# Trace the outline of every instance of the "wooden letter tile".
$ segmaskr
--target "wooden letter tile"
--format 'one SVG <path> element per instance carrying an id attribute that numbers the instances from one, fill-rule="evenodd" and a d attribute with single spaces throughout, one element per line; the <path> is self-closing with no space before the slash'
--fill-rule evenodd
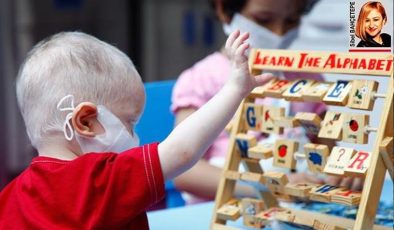
<path id="1" fill-rule="evenodd" d="M 343 129 L 343 133 L 342 140 L 346 142 L 352 143 L 365 144 L 368 142 L 368 134 L 365 130 L 365 126 L 367 126 L 369 122 L 369 115 L 363 114 L 345 114 L 344 118 Z"/>
<path id="2" fill-rule="evenodd" d="M 245 106 L 244 115 L 243 113 L 245 124 L 246 129 L 248 130 L 261 131 L 262 119 L 263 106 L 252 103 L 246 103 Z"/>
<path id="3" fill-rule="evenodd" d="M 280 197 L 285 199 L 289 199 L 289 197 L 285 195 L 285 186 L 287 185 L 288 181 L 287 175 L 285 173 L 279 172 L 267 172 L 263 174 L 263 175 L 265 179 L 265 183 L 266 185 L 269 189 L 275 196 Z"/>
<path id="4" fill-rule="evenodd" d="M 261 212 L 256 215 L 256 216 L 258 219 L 266 224 L 270 223 L 272 220 L 276 219 L 276 215 L 279 213 L 283 213 L 287 215 L 290 223 L 291 221 L 292 223 L 292 219 L 294 219 L 294 215 L 292 215 L 291 210 L 283 208 L 278 207 L 274 207 L 267 210 Z M 281 216 L 283 216 L 282 214 Z"/>
<path id="5" fill-rule="evenodd" d="M 294 158 L 294 154 L 298 149 L 298 142 L 291 140 L 281 139 L 283 140 L 278 140 L 275 142 L 274 153 L 274 158 L 273 165 L 279 167 L 291 169 L 295 169 L 296 165 L 296 161 Z"/>
<path id="6" fill-rule="evenodd" d="M 351 90 L 349 99 L 348 103 L 348 107 L 358 109 L 372 110 L 374 103 L 373 92 L 376 92 L 378 87 L 378 82 L 370 80 L 354 80 L 352 83 L 352 90 Z"/>
<path id="7" fill-rule="evenodd" d="M 359 176 L 363 177 L 366 173 L 368 168 L 369 168 L 371 157 L 371 152 L 358 151 L 353 157 L 352 157 L 345 169 L 345 175 L 348 176 Z"/>
<path id="8" fill-rule="evenodd" d="M 241 133 L 238 133 L 236 137 L 236 144 L 237 148 L 236 148 L 239 152 L 241 156 L 241 157 L 246 158 L 248 157 L 248 149 L 255 146 L 257 143 L 256 138 L 255 136 Z"/>
<path id="9" fill-rule="evenodd" d="M 237 220 L 240 216 L 240 208 L 236 199 L 231 199 L 230 201 L 226 203 L 221 207 L 217 210 L 217 214 L 219 219 L 226 220 L 233 220 L 231 221 Z"/>
<path id="10" fill-rule="evenodd" d="M 347 165 L 349 160 L 354 156 L 355 150 L 351 148 L 348 148 L 335 146 L 332 150 L 327 163 L 324 169 L 324 172 L 329 174 L 340 175 L 344 175 L 344 170 Z"/>
<path id="11" fill-rule="evenodd" d="M 283 127 L 278 127 L 280 126 L 275 125 L 274 118 L 280 117 L 284 117 L 285 112 L 284 108 L 271 106 L 265 106 L 263 107 L 262 120 L 262 125 L 261 132 L 275 134 L 282 134 L 283 132 Z"/>
<path id="12" fill-rule="evenodd" d="M 318 187 L 311 189 L 310 194 L 310 199 L 313 200 L 323 202 L 331 202 L 331 196 L 336 193 L 340 191 L 342 191 L 345 189 L 339 187 L 326 184 L 327 185 L 322 185 Z"/>
<path id="13" fill-rule="evenodd" d="M 303 100 L 306 101 L 321 102 L 323 99 L 329 88 L 331 87 L 332 83 L 320 82 L 315 82 L 313 85 L 304 91 L 302 93 Z"/>
<path id="14" fill-rule="evenodd" d="M 302 95 L 302 93 L 311 87 L 315 81 L 314 80 L 304 79 L 298 79 L 300 80 L 295 80 L 282 95 L 286 100 L 293 101 L 301 101 L 303 100 Z"/>
<path id="15" fill-rule="evenodd" d="M 257 86 L 259 87 L 255 87 L 250 94 L 250 96 L 255 97 L 259 97 L 261 98 L 265 96 L 263 96 L 264 94 L 264 86 Z"/>
<path id="16" fill-rule="evenodd" d="M 299 123 L 295 117 L 275 117 L 273 118 L 274 122 L 274 125 L 277 126 L 287 128 L 291 128 L 299 126 Z"/>
<path id="17" fill-rule="evenodd" d="M 325 115 L 322 126 L 318 134 L 318 137 L 322 138 L 326 138 L 338 140 L 342 138 L 342 128 L 344 120 L 344 114 L 338 112 L 328 111 Z"/>
<path id="18" fill-rule="evenodd" d="M 334 84 L 332 85 L 323 99 L 323 100 L 326 104 L 335 105 L 346 105 L 351 87 L 351 82 L 349 81 L 339 80 Z"/>
<path id="19" fill-rule="evenodd" d="M 260 225 L 260 221 L 258 221 L 256 215 L 264 210 L 264 203 L 262 200 L 249 198 L 245 198 L 241 200 L 242 213 L 243 217 L 243 221 L 244 225 L 252 227 L 260 227 L 262 226 L 257 226 L 255 225 Z"/>
<path id="20" fill-rule="evenodd" d="M 273 155 L 273 153 L 274 145 L 270 143 L 266 143 L 260 144 L 260 143 L 255 146 L 251 148 L 249 148 L 248 153 L 249 158 L 260 159 L 268 159 L 272 157 Z"/>
<path id="21" fill-rule="evenodd" d="M 313 113 L 302 112 L 298 112 L 295 117 L 300 124 L 300 125 L 304 127 L 308 133 L 317 134 L 318 134 L 319 130 L 321 126 L 321 119 L 317 114 Z"/>
<path id="22" fill-rule="evenodd" d="M 307 183 L 302 183 L 290 184 L 290 183 L 285 186 L 285 192 L 288 196 L 289 195 L 297 197 L 305 198 L 309 197 L 309 196 L 311 189 L 321 186 L 317 184 Z"/>
<path id="23" fill-rule="evenodd" d="M 263 95 L 267 97 L 271 97 L 280 98 L 282 97 L 282 93 L 290 86 L 291 82 L 292 81 L 286 80 L 277 79 L 273 79 L 265 85 L 264 86 Z"/>
<path id="24" fill-rule="evenodd" d="M 329 149 L 326 145 L 321 145 L 310 143 L 304 145 L 304 150 L 309 170 L 316 173 L 322 173 L 327 162 L 329 154 L 330 154 Z"/>
<path id="25" fill-rule="evenodd" d="M 359 205 L 361 198 L 361 192 L 352 191 L 347 189 L 346 190 L 335 192 L 331 197 L 331 201 L 334 203 L 342 204 L 346 205 L 351 206 Z"/>

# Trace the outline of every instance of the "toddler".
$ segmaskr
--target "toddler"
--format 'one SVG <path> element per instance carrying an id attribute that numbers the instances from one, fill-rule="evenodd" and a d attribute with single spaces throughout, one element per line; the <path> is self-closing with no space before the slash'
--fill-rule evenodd
<path id="1" fill-rule="evenodd" d="M 87 34 L 76 32 L 66 32 L 57 34 L 37 44 L 29 54 L 19 72 L 17 82 L 17 94 L 18 102 L 32 145 L 37 149 L 39 156 L 33 159 L 29 167 L 0 193 L 0 229 L 149 229 L 145 210 L 164 197 L 164 181 L 172 179 L 194 165 L 233 116 L 242 99 L 255 87 L 265 83 L 273 77 L 267 74 L 251 77 L 248 71 L 246 51 L 249 47 L 247 41 L 248 33 L 241 33 L 237 30 L 228 37 L 226 48 L 232 64 L 229 80 L 211 100 L 176 127 L 173 131 L 163 142 L 139 146 L 137 134 L 133 130 L 143 110 L 145 99 L 145 95 L 141 78 L 129 58 L 116 48 Z"/>

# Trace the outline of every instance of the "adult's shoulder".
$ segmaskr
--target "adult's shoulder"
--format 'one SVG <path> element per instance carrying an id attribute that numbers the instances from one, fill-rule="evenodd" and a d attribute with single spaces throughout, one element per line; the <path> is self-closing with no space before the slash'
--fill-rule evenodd
<path id="1" fill-rule="evenodd" d="M 368 43 L 363 40 L 361 40 L 357 45 L 357 47 L 369 47 Z"/>
<path id="2" fill-rule="evenodd" d="M 390 39 L 392 37 L 390 35 L 386 33 L 382 33 L 381 35 L 382 39 L 388 39 L 386 38 Z"/>
<path id="3" fill-rule="evenodd" d="M 382 32 L 381 36 L 383 43 L 385 47 L 390 47 L 391 45 L 391 36 L 389 34 L 383 33 Z"/>

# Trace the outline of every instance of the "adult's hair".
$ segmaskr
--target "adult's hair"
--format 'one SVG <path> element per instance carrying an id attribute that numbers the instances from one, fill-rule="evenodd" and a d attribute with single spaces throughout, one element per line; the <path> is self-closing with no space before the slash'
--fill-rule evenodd
<path id="1" fill-rule="evenodd" d="M 385 10 L 385 9 L 381 3 L 376 1 L 372 1 L 365 3 L 361 8 L 356 25 L 356 29 L 355 33 L 357 37 L 365 41 L 369 39 L 365 30 L 365 20 L 369 14 L 372 10 L 377 10 L 382 16 L 382 20 L 387 20 L 387 16 Z"/>
<path id="2" fill-rule="evenodd" d="M 128 96 L 141 85 L 141 80 L 131 60 L 120 50 L 92 36 L 79 32 L 63 32 L 52 36 L 38 43 L 29 53 L 19 71 L 17 81 L 17 100 L 26 126 L 27 132 L 33 146 L 37 148 L 53 134 L 63 133 L 63 125 L 66 118 L 67 112 L 57 111 L 57 104 L 65 95 L 73 95 L 75 106 L 84 101 L 104 105 L 110 110 L 114 104 Z"/>
<path id="3" fill-rule="evenodd" d="M 223 8 L 223 12 L 231 19 L 234 15 L 236 13 L 240 12 L 245 6 L 248 0 L 210 0 L 211 7 L 216 10 L 217 4 L 221 3 Z M 305 0 L 306 2 L 302 13 L 305 14 L 309 13 L 310 11 L 313 7 L 319 0 Z M 301 1 L 299 0 L 294 0 L 297 1 Z"/>

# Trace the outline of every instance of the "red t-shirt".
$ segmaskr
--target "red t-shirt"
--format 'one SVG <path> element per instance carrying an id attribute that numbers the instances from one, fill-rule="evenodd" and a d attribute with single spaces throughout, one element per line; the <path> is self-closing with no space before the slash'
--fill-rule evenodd
<path id="1" fill-rule="evenodd" d="M 146 213 L 146 209 L 160 200 L 164 197 L 164 181 L 157 150 L 158 143 L 131 149 L 120 154 L 110 153 L 93 153 L 85 154 L 72 161 L 68 161 L 45 157 L 37 157 L 33 159 L 31 165 L 19 176 L 6 187 L 0 194 L 0 229 L 145 229 L 149 229 Z"/>

